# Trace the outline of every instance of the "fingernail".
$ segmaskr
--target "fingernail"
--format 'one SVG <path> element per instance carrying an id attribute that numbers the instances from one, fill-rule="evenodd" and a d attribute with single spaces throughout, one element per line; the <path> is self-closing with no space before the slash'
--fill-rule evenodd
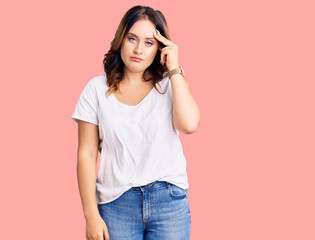
<path id="1" fill-rule="evenodd" d="M 157 34 L 160 34 L 159 30 L 156 29 Z"/>

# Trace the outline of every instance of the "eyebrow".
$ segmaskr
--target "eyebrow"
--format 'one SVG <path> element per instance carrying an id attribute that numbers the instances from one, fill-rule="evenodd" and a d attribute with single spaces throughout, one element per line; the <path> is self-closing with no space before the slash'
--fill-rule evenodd
<path id="1" fill-rule="evenodd" d="M 126 35 L 132 35 L 136 37 L 139 37 L 135 34 L 133 33 L 129 33 Z M 146 38 L 145 39 L 155 40 L 155 38 L 151 38 L 148 37 Z"/>

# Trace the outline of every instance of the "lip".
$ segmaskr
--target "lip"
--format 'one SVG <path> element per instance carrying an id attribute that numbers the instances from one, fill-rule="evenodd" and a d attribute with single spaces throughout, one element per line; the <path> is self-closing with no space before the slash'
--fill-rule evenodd
<path id="1" fill-rule="evenodd" d="M 132 60 L 138 62 L 142 61 L 143 59 L 135 57 L 131 57 Z"/>

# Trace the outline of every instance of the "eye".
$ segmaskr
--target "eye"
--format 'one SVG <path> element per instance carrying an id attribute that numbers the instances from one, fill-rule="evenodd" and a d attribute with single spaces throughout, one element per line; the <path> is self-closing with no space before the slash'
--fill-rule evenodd
<path id="1" fill-rule="evenodd" d="M 132 37 L 128 37 L 129 40 L 135 39 L 134 40 L 136 39 Z"/>
<path id="2" fill-rule="evenodd" d="M 132 42 L 136 39 L 133 37 L 128 37 L 126 38 Z M 145 42 L 150 46 L 152 46 L 154 44 L 151 42 Z"/>

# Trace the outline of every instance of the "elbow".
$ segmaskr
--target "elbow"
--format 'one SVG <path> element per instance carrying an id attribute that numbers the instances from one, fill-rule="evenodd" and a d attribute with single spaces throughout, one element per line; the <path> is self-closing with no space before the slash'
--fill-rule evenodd
<path id="1" fill-rule="evenodd" d="M 194 127 L 187 128 L 182 132 L 187 135 L 194 133 L 197 129 L 199 125 L 200 120 L 197 125 L 193 126 Z"/>
<path id="2" fill-rule="evenodd" d="M 175 128 L 180 132 L 187 135 L 194 133 L 197 129 L 199 125 L 200 121 L 200 116 L 197 122 L 197 123 L 192 124 L 192 123 L 186 126 L 178 126 L 175 121 L 173 122 L 174 128 Z"/>
<path id="3" fill-rule="evenodd" d="M 197 129 L 200 123 L 200 119 L 199 117 L 198 123 L 191 127 L 186 129 L 185 134 L 190 134 L 194 133 Z"/>
<path id="4" fill-rule="evenodd" d="M 193 128 L 191 128 L 186 130 L 185 133 L 187 135 L 194 133 L 197 129 L 197 127 Z"/>

